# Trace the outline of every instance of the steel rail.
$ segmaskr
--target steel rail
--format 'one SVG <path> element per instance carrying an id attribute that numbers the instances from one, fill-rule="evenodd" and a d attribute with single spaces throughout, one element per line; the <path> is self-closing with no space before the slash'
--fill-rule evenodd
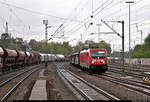
<path id="1" fill-rule="evenodd" d="M 33 69 L 29 69 L 29 70 L 23 72 L 16 75 L 17 76 L 12 77 L 1 83 L 0 82 L 0 87 L 4 86 L 6 84 L 12 80 L 18 77 L 19 76 L 20 76 L 25 73 L 32 70 Z M 38 66 L 34 66 L 33 68 L 37 67 Z"/>
<path id="2" fill-rule="evenodd" d="M 102 75 L 110 78 L 111 78 L 116 81 L 120 81 L 124 83 L 134 85 L 140 87 L 145 88 L 149 90 L 150 90 L 150 85 L 149 87 L 150 84 L 138 81 L 132 80 L 126 79 L 128 80 L 122 79 L 120 79 L 112 76 L 106 75 Z"/>
<path id="3" fill-rule="evenodd" d="M 142 93 L 146 95 L 150 95 L 150 88 L 149 86 L 145 86 L 145 85 L 149 85 L 150 85 L 150 84 L 141 82 L 134 81 L 131 82 L 131 80 L 127 80 L 130 81 L 130 82 L 127 82 L 118 78 L 114 79 L 113 79 L 112 75 L 111 78 L 107 78 L 110 77 L 108 75 L 104 75 L 104 76 L 108 76 L 109 77 L 105 78 L 100 75 L 97 75 L 99 76 L 92 74 L 95 76 L 99 78 L 102 78 L 116 84 L 118 84 L 125 87 L 134 90 L 132 91 L 136 91 Z M 140 89 L 132 87 L 132 86 L 136 86 L 142 88 L 142 89 Z M 118 73 L 116 71 L 119 71 L 117 70 L 112 72 Z M 137 73 L 136 75 L 133 75 L 136 76 L 137 78 L 138 74 Z M 134 73 L 131 73 L 129 74 L 133 76 L 132 74 Z M 140 83 L 141 85 L 137 84 L 136 83 Z M 141 90 L 144 89 L 145 88 L 147 90 Z M 144 85 L 141 84 L 146 84 Z M 121 72 L 120 70 L 119 72 Z M 136 82 L 134 83 L 132 82 Z M 147 91 L 148 89 L 149 91 Z M 131 85 L 128 85 L 129 84 Z"/>
<path id="4" fill-rule="evenodd" d="M 134 91 L 140 92 L 146 95 L 150 95 L 150 90 L 149 92 L 136 88 L 131 86 L 135 86 L 148 89 L 149 91 L 150 89 L 150 88 L 141 86 L 139 85 L 134 84 L 134 83 L 122 81 L 123 80 L 118 80 L 111 78 L 106 77 L 108 78 L 106 78 L 98 76 L 100 75 L 95 75 L 96 77 L 105 79 L 106 80 L 111 82 L 125 87 L 133 90 Z"/>
<path id="5" fill-rule="evenodd" d="M 148 65 L 142 65 L 130 64 L 132 65 L 127 64 L 126 65 L 131 67 L 134 68 L 138 69 L 138 68 L 146 70 L 150 70 L 149 69 L 150 66 Z M 120 66 L 121 63 L 110 63 L 110 65 L 113 65 Z M 136 67 L 135 68 L 135 66 L 136 66 Z M 138 66 L 138 67 L 137 68 L 137 66 Z"/>
<path id="6" fill-rule="evenodd" d="M 75 88 L 81 95 L 83 97 L 87 100 L 92 100 L 94 99 L 90 98 L 91 97 L 85 94 L 87 93 L 85 93 L 77 87 L 71 82 L 59 71 L 60 73 L 63 77 L 64 78 L 68 81 L 66 82 L 70 82 L 68 83 Z"/>
<path id="7" fill-rule="evenodd" d="M 30 67 L 36 66 L 38 65 L 34 65 L 32 66 L 28 66 L 17 68 L 12 70 L 4 71 L 5 72 L 0 71 L 0 76 L 6 75 L 7 74 L 11 74 L 12 72 L 12 74 L 17 71 L 19 71 L 23 69 L 27 69 L 25 68 Z"/>
<path id="8" fill-rule="evenodd" d="M 148 88 L 150 88 L 149 84 L 150 86 L 150 83 L 149 83 L 138 81 L 128 79 L 126 80 L 118 78 L 104 74 L 103 76 L 110 77 L 115 79 L 124 81 L 128 81 L 132 83 L 133 82 L 141 84 L 141 86 L 147 85 Z"/>
<path id="9" fill-rule="evenodd" d="M 64 71 L 66 71 L 74 77 L 76 78 L 87 85 L 89 87 L 90 87 L 99 93 L 103 95 L 109 99 L 114 100 L 120 100 L 120 99 L 114 96 L 103 90 L 99 88 L 94 85 L 91 84 L 78 76 L 71 72 L 67 70 Z M 80 91 L 79 92 L 85 99 L 90 100 L 95 100 L 91 98 L 89 98 L 91 97 L 85 94 L 87 93 L 85 93 L 80 89 L 76 87 L 72 82 L 71 84 L 71 80 L 70 82 L 67 78 L 65 78 L 65 76 L 60 72 L 60 70 L 58 71 L 62 74 L 60 75 L 63 75 L 63 77 L 76 89 L 78 90 L 76 91 Z M 64 70 L 64 69 L 63 68 L 63 70 Z"/>
<path id="10" fill-rule="evenodd" d="M 125 72 L 127 75 L 134 76 L 134 77 L 143 78 L 145 76 L 141 74 L 138 73 L 134 73 L 134 72 L 128 72 L 128 71 L 125 71 Z M 110 72 L 118 73 L 119 74 L 118 72 L 122 72 L 120 69 L 109 68 L 108 71 L 110 71 Z M 120 74 L 121 74 L 121 73 Z"/>
<path id="11" fill-rule="evenodd" d="M 126 67 L 125 66 L 126 70 L 133 71 L 141 72 L 150 71 L 147 69 L 148 70 L 143 69 L 139 69 L 135 68 L 137 69 L 130 68 L 130 69 Z M 108 65 L 108 67 L 112 67 L 112 68 L 116 67 L 120 69 L 122 68 L 122 66 L 114 65 Z"/>
<path id="12" fill-rule="evenodd" d="M 89 86 L 96 90 L 108 98 L 114 100 L 120 100 L 120 99 L 112 95 L 105 91 L 90 83 L 76 75 L 70 71 L 68 71 L 68 72 L 77 78 L 85 83 Z"/>
<path id="13" fill-rule="evenodd" d="M 26 76 L 13 87 L 7 94 L 2 97 L 0 101 L 3 102 L 5 102 L 8 98 L 19 86 L 20 85 L 24 82 L 24 80 L 28 78 L 31 74 L 39 70 L 41 68 L 39 68 L 34 70 Z"/>

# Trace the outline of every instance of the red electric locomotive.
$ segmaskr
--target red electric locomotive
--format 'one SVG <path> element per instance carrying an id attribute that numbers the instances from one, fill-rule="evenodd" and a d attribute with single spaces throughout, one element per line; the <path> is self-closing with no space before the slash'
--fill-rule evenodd
<path id="1" fill-rule="evenodd" d="M 104 72 L 108 69 L 107 62 L 107 53 L 106 49 L 87 49 L 89 50 L 84 50 L 80 52 L 80 66 L 89 70 L 90 71 Z"/>
<path id="2" fill-rule="evenodd" d="M 107 53 L 106 49 L 86 49 L 88 50 L 83 50 L 77 53 L 73 53 L 70 57 L 70 63 L 74 65 L 79 66 L 83 69 L 87 70 L 91 72 L 98 72 L 102 73 L 106 71 L 107 71 L 108 68 L 107 63 Z"/>

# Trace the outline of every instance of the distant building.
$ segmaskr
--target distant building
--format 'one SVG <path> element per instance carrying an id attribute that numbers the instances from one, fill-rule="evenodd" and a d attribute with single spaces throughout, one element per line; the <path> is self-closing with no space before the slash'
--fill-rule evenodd
<path id="1" fill-rule="evenodd" d="M 17 43 L 21 43 L 22 44 L 23 43 L 23 39 L 18 37 L 16 37 L 16 41 Z"/>
<path id="2" fill-rule="evenodd" d="M 31 39 L 29 43 L 29 45 L 34 46 L 36 47 L 37 45 L 37 41 L 35 39 Z"/>

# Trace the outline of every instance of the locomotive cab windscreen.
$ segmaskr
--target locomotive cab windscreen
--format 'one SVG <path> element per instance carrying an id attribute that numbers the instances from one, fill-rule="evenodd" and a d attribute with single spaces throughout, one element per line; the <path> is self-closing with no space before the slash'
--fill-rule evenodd
<path id="1" fill-rule="evenodd" d="M 105 58 L 106 56 L 105 55 L 105 51 L 91 51 L 91 57 L 94 58 Z"/>

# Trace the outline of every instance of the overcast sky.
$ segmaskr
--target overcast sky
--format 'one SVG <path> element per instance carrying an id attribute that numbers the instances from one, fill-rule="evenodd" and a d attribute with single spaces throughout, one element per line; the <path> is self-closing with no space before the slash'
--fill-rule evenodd
<path id="1" fill-rule="evenodd" d="M 25 40 L 29 41 L 31 39 L 35 39 L 38 41 L 45 39 L 45 29 L 43 23 L 43 19 L 48 19 L 49 25 L 54 27 L 48 29 L 48 39 L 52 35 L 61 24 L 63 24 L 63 30 L 57 35 L 62 35 L 64 32 L 65 38 L 61 39 L 56 38 L 52 41 L 64 42 L 62 41 L 69 41 L 70 45 L 75 45 L 79 41 L 92 40 L 98 42 L 98 28 L 97 24 L 101 23 L 100 30 L 102 32 L 111 32 L 111 30 L 107 28 L 107 26 L 102 23 L 101 20 L 107 21 L 111 21 L 124 20 L 125 22 L 125 51 L 129 51 L 129 33 L 128 29 L 129 25 L 129 8 L 127 3 L 124 2 L 127 0 L 0 0 L 0 33 L 5 32 L 5 24 L 7 20 L 9 27 L 9 31 L 13 37 L 21 37 Z M 140 32 L 137 32 L 137 28 L 143 31 L 143 42 L 146 37 L 150 31 L 150 0 L 134 0 L 134 2 L 131 6 L 131 45 L 132 49 L 136 44 L 141 44 L 141 39 L 140 41 L 141 36 Z M 100 34 L 100 40 L 104 40 L 109 43 L 111 43 L 113 50 L 119 51 L 121 48 L 121 38 L 115 34 L 109 35 L 104 34 Z M 121 34 L 121 24 L 109 22 L 108 24 L 112 26 L 115 30 Z M 89 25 L 92 21 L 94 25 Z M 90 33 L 95 33 L 94 35 L 90 35 Z M 93 18 L 90 16 L 93 15 Z"/>

